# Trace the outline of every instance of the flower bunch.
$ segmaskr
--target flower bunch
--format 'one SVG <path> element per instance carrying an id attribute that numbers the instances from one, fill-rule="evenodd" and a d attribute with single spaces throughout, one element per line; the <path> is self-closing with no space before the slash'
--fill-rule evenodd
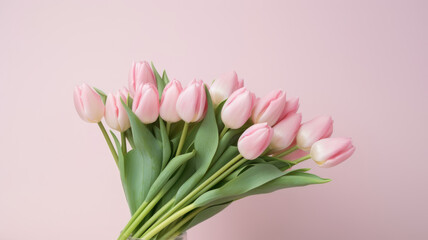
<path id="1" fill-rule="evenodd" d="M 356 149 L 349 138 L 331 138 L 333 130 L 333 120 L 328 116 L 320 116 L 302 124 L 302 115 L 298 112 L 299 98 L 287 98 L 284 91 L 276 90 L 260 98 L 246 88 L 234 71 L 217 78 L 209 87 L 200 80 L 193 80 L 184 88 L 178 80 L 170 81 L 165 71 L 160 75 L 153 65 L 143 62 L 134 62 L 129 75 L 129 86 L 114 93 L 107 94 L 86 84 L 76 87 L 74 91 L 74 103 L 79 116 L 85 121 L 98 124 L 103 134 L 119 170 L 124 191 L 132 216 L 117 239 L 124 240 L 130 237 L 146 239 L 167 239 L 174 237 L 219 212 L 233 202 L 249 195 L 269 193 L 278 189 L 324 183 L 330 181 L 306 172 L 310 169 L 290 169 L 304 160 L 311 159 L 321 167 L 332 167 L 349 158 Z M 119 133 L 111 131 L 109 136 L 102 122 L 103 117 L 109 127 Z"/>

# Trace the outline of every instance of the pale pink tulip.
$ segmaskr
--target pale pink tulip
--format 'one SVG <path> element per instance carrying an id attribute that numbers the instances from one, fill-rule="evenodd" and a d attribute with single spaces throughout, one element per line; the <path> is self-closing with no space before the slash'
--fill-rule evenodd
<path id="1" fill-rule="evenodd" d="M 300 113 L 291 113 L 285 118 L 276 124 L 273 128 L 274 134 L 271 142 L 270 147 L 272 150 L 276 150 L 283 149 L 289 147 L 295 138 L 300 127 L 302 117 Z"/>
<path id="2" fill-rule="evenodd" d="M 285 118 L 288 114 L 295 113 L 296 113 L 299 107 L 299 98 L 297 97 L 293 97 L 289 99 L 286 102 L 285 106 L 279 119 L 279 121 L 280 121 Z"/>
<path id="3" fill-rule="evenodd" d="M 350 138 L 327 138 L 318 141 L 315 143 L 313 145 L 310 152 L 311 158 L 321 167 L 326 168 L 335 166 L 340 163 L 347 159 L 354 153 L 355 149 Z"/>
<path id="4" fill-rule="evenodd" d="M 219 78 L 216 79 L 212 84 L 209 90 L 214 105 L 216 106 L 226 99 L 235 91 L 240 88 L 243 84 L 243 80 L 238 80 L 238 77 L 235 71 L 233 71 L 223 75 Z"/>
<path id="5" fill-rule="evenodd" d="M 105 116 L 105 120 L 107 124 L 110 128 L 114 129 L 120 132 L 126 131 L 130 126 L 128 115 L 121 101 L 122 100 L 126 105 L 128 96 L 128 92 L 126 88 L 124 88 L 116 93 L 114 95 L 110 93 L 107 97 L 106 104 Z"/>
<path id="6" fill-rule="evenodd" d="M 152 123 L 156 121 L 159 115 L 159 97 L 157 88 L 151 83 L 147 83 L 139 86 L 136 92 L 134 97 L 132 109 L 133 111 L 143 123 L 147 124 Z"/>
<path id="7" fill-rule="evenodd" d="M 300 128 L 297 135 L 297 146 L 301 149 L 308 151 L 310 150 L 312 145 L 317 141 L 321 139 L 331 137 L 333 130 L 333 119 L 329 116 L 320 116 L 313 119 L 303 124 Z"/>
<path id="8" fill-rule="evenodd" d="M 176 109 L 179 116 L 183 120 L 188 123 L 193 122 L 197 122 L 203 119 L 205 115 L 206 111 L 207 102 L 206 97 L 205 87 L 204 83 L 200 80 L 194 80 L 182 91 L 177 100 Z"/>
<path id="9" fill-rule="evenodd" d="M 156 79 L 150 66 L 148 62 L 146 61 L 141 61 L 137 62 L 133 62 L 129 74 L 128 82 L 129 86 L 130 95 L 134 98 L 135 93 L 139 86 L 148 83 L 150 83 L 156 86 Z"/>
<path id="10" fill-rule="evenodd" d="M 273 126 L 278 120 L 281 115 L 286 103 L 286 93 L 280 90 L 276 90 L 271 92 L 263 98 L 258 99 L 253 110 L 252 119 L 254 123 L 258 123 L 267 122 L 269 126 Z"/>
<path id="11" fill-rule="evenodd" d="M 288 154 L 283 157 L 282 158 L 282 159 L 290 161 L 294 161 L 308 155 L 308 152 L 304 151 L 300 149 L 298 149 Z"/>
<path id="12" fill-rule="evenodd" d="M 102 100 L 100 96 L 93 88 L 86 84 L 82 84 L 81 86 L 76 86 L 73 93 L 74 103 L 76 110 L 78 114 L 84 121 L 92 123 L 97 123 L 101 121 L 103 117 L 105 108 Z"/>
<path id="13" fill-rule="evenodd" d="M 250 160 L 254 159 L 258 157 L 266 150 L 270 143 L 273 135 L 273 131 L 271 127 L 266 123 L 259 123 L 253 125 L 246 130 L 240 137 L 238 141 L 238 149 L 241 155 L 246 159 Z"/>
<path id="14" fill-rule="evenodd" d="M 180 119 L 176 109 L 177 100 L 179 96 L 183 89 L 180 82 L 176 80 L 173 80 L 166 85 L 163 91 L 160 107 L 160 114 L 161 118 L 168 122 L 178 122 Z"/>
<path id="15" fill-rule="evenodd" d="M 227 100 L 224 105 L 221 112 L 221 117 L 223 122 L 227 128 L 233 129 L 237 129 L 243 126 L 247 120 L 251 117 L 252 110 L 254 106 L 255 102 L 255 95 L 244 87 L 243 87 L 232 93 L 232 94 Z"/>

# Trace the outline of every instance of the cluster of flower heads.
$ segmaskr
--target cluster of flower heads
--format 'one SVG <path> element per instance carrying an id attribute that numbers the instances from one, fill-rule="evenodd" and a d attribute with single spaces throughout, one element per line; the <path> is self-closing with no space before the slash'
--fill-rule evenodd
<path id="1" fill-rule="evenodd" d="M 221 117 L 226 129 L 239 129 L 250 120 L 253 125 L 246 129 L 238 141 L 238 148 L 242 156 L 247 159 L 254 159 L 261 155 L 268 147 L 271 154 L 296 151 L 292 154 L 298 156 L 306 155 L 310 150 L 310 157 L 322 167 L 332 167 L 342 162 L 351 156 L 355 150 L 350 138 L 331 138 L 333 130 L 333 119 L 329 116 L 320 116 L 302 124 L 302 113 L 297 113 L 299 106 L 299 99 L 295 97 L 286 100 L 286 93 L 281 90 L 274 90 L 265 96 L 258 98 L 250 91 L 244 87 L 243 80 L 238 78 L 236 72 L 231 72 L 223 75 L 208 86 L 213 105 L 217 106 L 224 102 L 221 112 Z M 127 101 L 128 95 L 133 99 L 132 110 L 144 124 L 150 124 L 156 121 L 159 116 L 166 122 L 171 123 L 182 121 L 189 123 L 201 121 L 204 117 L 207 109 L 207 98 L 205 90 L 205 85 L 202 80 L 192 80 L 185 89 L 178 80 L 171 80 L 164 88 L 160 99 L 154 74 L 147 61 L 133 63 L 129 75 L 128 87 L 107 95 L 105 106 L 100 96 L 93 88 L 86 84 L 76 87 L 74 93 L 74 103 L 79 116 L 87 122 L 98 123 L 104 118 L 109 127 L 118 131 L 123 132 L 130 128 L 130 122 L 126 111 L 122 103 Z M 291 154 L 286 156 L 290 158 Z"/>

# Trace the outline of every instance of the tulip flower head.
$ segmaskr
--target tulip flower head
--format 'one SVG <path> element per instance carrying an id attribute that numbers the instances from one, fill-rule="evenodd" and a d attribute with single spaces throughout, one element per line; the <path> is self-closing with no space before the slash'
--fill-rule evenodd
<path id="1" fill-rule="evenodd" d="M 150 83 L 156 86 L 156 79 L 150 66 L 148 62 L 146 61 L 141 61 L 139 62 L 133 62 L 130 71 L 128 81 L 129 88 L 130 94 L 133 98 L 135 94 L 135 93 L 139 86 L 148 83 Z"/>
<path id="2" fill-rule="evenodd" d="M 355 149 L 350 138 L 327 138 L 318 141 L 315 143 L 313 145 L 310 152 L 311 158 L 321 167 L 326 168 L 335 166 L 340 163 L 347 159 L 354 153 Z"/>
<path id="3" fill-rule="evenodd" d="M 243 86 L 243 81 L 242 79 L 238 80 L 238 77 L 235 71 L 232 71 L 232 72 L 225 74 L 213 82 L 209 90 L 214 105 L 216 106 L 226 99 L 235 91 Z"/>
<path id="4" fill-rule="evenodd" d="M 223 106 L 221 113 L 221 117 L 223 122 L 227 128 L 233 129 L 237 129 L 243 126 L 247 120 L 251 117 L 252 112 L 255 102 L 255 95 L 244 87 L 243 87 L 232 93 L 232 94 L 227 100 Z"/>
<path id="5" fill-rule="evenodd" d="M 267 122 L 268 126 L 273 126 L 278 120 L 281 115 L 286 103 L 286 93 L 280 90 L 276 90 L 271 92 L 263 98 L 257 100 L 252 115 L 252 119 L 254 123 L 258 123 Z"/>
<path id="6" fill-rule="evenodd" d="M 106 102 L 105 116 L 105 120 L 108 126 L 120 132 L 126 131 L 130 126 L 129 118 L 124 106 L 123 106 L 122 102 L 127 103 L 128 92 L 126 88 L 120 90 L 114 95 L 110 93 L 107 97 Z"/>
<path id="7" fill-rule="evenodd" d="M 288 114 L 296 113 L 298 111 L 299 105 L 299 99 L 298 97 L 294 97 L 287 100 L 284 108 L 279 119 L 279 121 L 280 121 L 285 118 Z"/>
<path id="8" fill-rule="evenodd" d="M 277 150 L 284 149 L 290 146 L 296 136 L 301 124 L 302 115 L 299 113 L 291 113 L 285 118 L 276 124 L 273 128 L 274 133 L 270 147 L 273 150 Z"/>
<path id="9" fill-rule="evenodd" d="M 159 115 L 159 97 L 157 88 L 151 83 L 147 83 L 139 86 L 136 92 L 133 100 L 133 104 L 132 109 L 133 111 L 143 123 L 147 124 L 152 123 L 156 121 Z"/>
<path id="10" fill-rule="evenodd" d="M 240 137 L 238 141 L 238 149 L 241 155 L 248 160 L 252 160 L 258 157 L 266 150 L 270 143 L 273 135 L 273 131 L 271 127 L 266 123 L 259 123 L 253 125 L 246 130 Z"/>
<path id="11" fill-rule="evenodd" d="M 331 137 L 333 130 L 333 119 L 329 116 L 320 116 L 309 121 L 303 124 L 300 128 L 297 135 L 297 146 L 301 149 L 306 151 L 310 150 L 312 145 L 317 141 L 321 139 Z"/>
<path id="12" fill-rule="evenodd" d="M 176 108 L 179 117 L 183 120 L 188 123 L 193 122 L 197 122 L 203 119 L 205 115 L 206 111 L 207 103 L 206 97 L 205 86 L 202 80 L 193 80 L 181 93 L 177 99 Z"/>
<path id="13" fill-rule="evenodd" d="M 161 118 L 168 122 L 177 122 L 181 119 L 180 118 L 177 112 L 176 107 L 177 100 L 179 96 L 182 91 L 183 90 L 180 82 L 176 80 L 173 80 L 166 85 L 163 91 L 163 92 L 160 105 L 160 114 Z"/>
<path id="14" fill-rule="evenodd" d="M 97 123 L 101 121 L 103 117 L 105 108 L 102 100 L 100 96 L 93 88 L 86 84 L 82 84 L 81 86 L 77 86 L 75 87 L 73 95 L 75 108 L 82 120 L 92 123 Z"/>

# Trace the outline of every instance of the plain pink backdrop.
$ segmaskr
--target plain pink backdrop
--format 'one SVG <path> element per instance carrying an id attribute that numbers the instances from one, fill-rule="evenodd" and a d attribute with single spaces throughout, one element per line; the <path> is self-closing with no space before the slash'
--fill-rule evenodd
<path id="1" fill-rule="evenodd" d="M 323 113 L 332 114 L 335 121 L 335 136 L 352 136 L 358 150 L 348 162 L 331 169 L 319 169 L 311 162 L 305 163 L 315 174 L 333 179 L 332 183 L 280 191 L 272 194 L 252 197 L 237 202 L 215 217 L 189 231 L 189 240 L 204 240 L 359 239 L 427 239 L 428 197 L 427 189 L 428 57 L 428 5 L 426 1 L 145 1 L 2 1 L 0 5 L 0 149 L 0 240 L 25 239 L 115 239 L 129 217 L 128 211 L 116 168 L 97 126 L 85 123 L 78 118 L 72 102 L 72 88 L 83 81 L 109 92 L 127 84 L 127 76 L 131 60 L 152 60 L 159 69 L 166 69 L 171 77 L 187 83 L 195 77 L 210 81 L 224 72 L 234 69 L 244 78 L 248 87 L 260 96 L 275 88 L 282 88 L 291 96 L 300 96 L 304 121 Z"/>

